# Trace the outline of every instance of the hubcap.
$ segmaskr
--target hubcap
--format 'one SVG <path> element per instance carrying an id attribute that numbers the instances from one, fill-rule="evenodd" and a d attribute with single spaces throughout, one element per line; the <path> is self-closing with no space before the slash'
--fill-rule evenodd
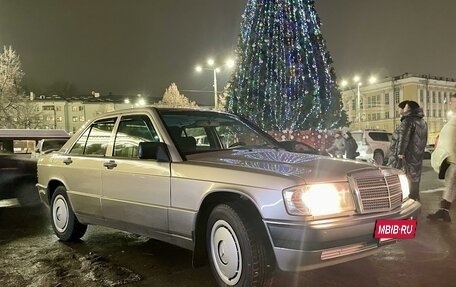
<path id="1" fill-rule="evenodd" d="M 65 198 L 61 195 L 58 195 L 54 200 L 52 211 L 53 220 L 55 228 L 60 232 L 64 232 L 66 230 L 68 223 L 69 218 L 69 214 L 68 205 Z"/>
<path id="2" fill-rule="evenodd" d="M 242 271 L 242 259 L 241 255 L 240 244 L 234 231 L 230 225 L 225 220 L 218 220 L 213 226 L 211 232 L 211 255 L 216 270 L 219 276 L 223 281 L 225 283 L 232 286 L 239 282 Z"/>

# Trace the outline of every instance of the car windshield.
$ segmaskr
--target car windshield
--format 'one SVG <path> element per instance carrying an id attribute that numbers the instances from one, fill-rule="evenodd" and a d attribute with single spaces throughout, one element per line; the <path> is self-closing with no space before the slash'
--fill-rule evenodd
<path id="1" fill-rule="evenodd" d="M 255 126 L 233 115 L 222 113 L 207 111 L 185 110 L 158 110 L 168 131 L 177 147 L 182 153 L 187 154 L 199 152 L 229 149 L 246 149 L 271 147 L 274 148 L 279 148 L 278 142 Z"/>

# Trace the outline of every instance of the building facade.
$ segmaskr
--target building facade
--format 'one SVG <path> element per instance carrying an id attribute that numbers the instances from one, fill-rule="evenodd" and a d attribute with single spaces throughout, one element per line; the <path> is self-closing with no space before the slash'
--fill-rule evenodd
<path id="1" fill-rule="evenodd" d="M 425 75 L 403 74 L 403 75 L 385 79 L 374 84 L 362 85 L 347 88 L 342 91 L 342 98 L 344 109 L 347 113 L 350 124 L 348 129 L 352 130 L 371 129 L 377 129 L 386 130 L 392 132 L 400 123 L 400 119 L 397 106 L 402 100 L 412 100 L 417 102 L 423 109 L 425 115 L 425 119 L 428 124 L 428 143 L 434 143 L 439 131 L 447 120 L 449 111 L 449 99 L 450 95 L 456 93 L 456 80 L 448 78 L 436 77 Z"/>
<path id="2" fill-rule="evenodd" d="M 37 111 L 40 115 L 41 126 L 45 129 L 61 129 L 66 131 L 71 134 L 76 132 L 86 121 L 98 115 L 115 110 L 124 109 L 146 105 L 149 101 L 139 95 L 134 96 L 114 95 L 99 96 L 98 94 L 66 97 L 56 95 L 50 96 L 43 95 L 35 97 L 32 92 L 31 98 Z M 207 106 L 199 106 L 199 108 L 206 109 L 210 109 L 213 107 Z M 162 98 L 153 98 L 152 101 L 156 103 Z"/>
<path id="3" fill-rule="evenodd" d="M 42 123 L 42 127 L 46 129 L 61 129 L 66 131 L 69 133 L 74 133 L 89 119 L 97 115 L 118 109 L 123 109 L 135 106 L 135 104 L 125 103 L 123 99 L 119 96 L 108 96 L 104 97 L 94 96 L 77 96 L 69 98 L 64 98 L 58 95 L 48 96 L 42 95 L 38 97 L 32 97 L 32 99 L 38 112 L 40 112 L 40 119 Z"/>

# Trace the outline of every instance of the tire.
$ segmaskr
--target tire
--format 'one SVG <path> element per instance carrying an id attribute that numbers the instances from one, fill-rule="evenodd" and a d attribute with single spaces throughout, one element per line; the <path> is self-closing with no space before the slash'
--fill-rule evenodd
<path id="1" fill-rule="evenodd" d="M 264 235 L 264 231 L 260 230 L 261 224 L 255 224 L 254 216 L 248 214 L 245 209 L 238 203 L 230 203 L 229 205 L 225 204 L 221 204 L 215 207 L 209 216 L 206 237 L 207 247 L 210 264 L 214 276 L 219 286 L 266 286 L 271 285 L 274 271 L 272 256 L 272 252 L 269 247 L 269 243 Z"/>
<path id="2" fill-rule="evenodd" d="M 69 202 L 65 187 L 59 185 L 56 189 L 52 196 L 51 203 L 51 221 L 53 229 L 55 233 L 61 241 L 74 241 L 80 239 L 85 233 L 87 229 L 87 225 L 80 223 L 76 217 L 73 211 Z"/>
<path id="3" fill-rule="evenodd" d="M 384 157 L 383 153 L 379 151 L 375 151 L 373 157 L 374 163 L 378 165 L 383 165 L 384 161 Z"/>

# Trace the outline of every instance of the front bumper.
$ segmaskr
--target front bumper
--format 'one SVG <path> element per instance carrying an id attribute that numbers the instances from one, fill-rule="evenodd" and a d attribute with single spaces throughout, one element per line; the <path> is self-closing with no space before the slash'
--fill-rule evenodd
<path id="1" fill-rule="evenodd" d="M 383 213 L 367 214 L 335 219 L 318 220 L 305 224 L 293 224 L 281 222 L 266 221 L 266 225 L 271 239 L 278 267 L 284 271 L 300 271 L 309 270 L 341 263 L 368 256 L 376 252 L 379 247 L 388 243 L 394 243 L 396 240 L 385 241 L 380 243 L 379 240 L 374 238 L 375 221 L 379 219 L 416 219 L 421 210 L 421 205 L 418 201 L 409 200 L 402 204 L 400 210 L 387 213 Z"/>

